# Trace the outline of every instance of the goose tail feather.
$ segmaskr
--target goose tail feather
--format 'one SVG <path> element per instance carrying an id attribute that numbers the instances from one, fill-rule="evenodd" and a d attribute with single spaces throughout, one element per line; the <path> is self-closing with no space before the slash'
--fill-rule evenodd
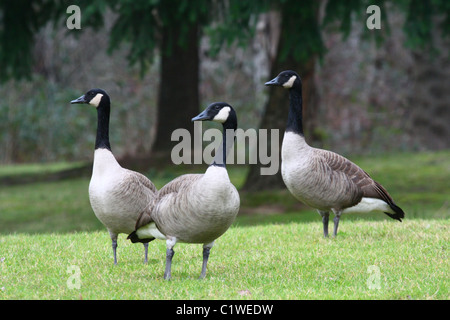
<path id="1" fill-rule="evenodd" d="M 394 213 L 383 212 L 387 215 L 393 219 L 397 220 L 401 222 L 402 222 L 402 220 L 405 216 L 405 214 L 403 210 L 394 203 L 392 202 L 393 203 L 389 203 L 389 205 L 394 212 Z"/>
<path id="2" fill-rule="evenodd" d="M 141 242 L 142 243 L 147 243 L 152 241 L 156 238 L 152 238 L 140 239 L 137 234 L 136 231 L 134 231 L 128 235 L 127 239 L 131 241 L 133 243 Z"/>

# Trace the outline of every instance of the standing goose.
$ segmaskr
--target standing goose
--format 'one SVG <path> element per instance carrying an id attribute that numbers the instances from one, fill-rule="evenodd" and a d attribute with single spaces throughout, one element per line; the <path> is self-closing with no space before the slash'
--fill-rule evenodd
<path id="1" fill-rule="evenodd" d="M 98 122 L 94 156 L 93 169 L 89 187 L 89 197 L 92 208 L 96 216 L 108 230 L 112 241 L 114 264 L 117 264 L 117 260 L 116 251 L 118 234 L 123 233 L 128 234 L 133 231 L 136 222 L 139 215 L 155 196 L 157 191 L 154 185 L 148 178 L 141 174 L 121 167 L 111 151 L 109 136 L 110 99 L 106 92 L 100 89 L 92 89 L 82 96 L 75 100 L 71 101 L 71 104 L 89 104 L 93 106 L 97 109 Z M 148 252 L 148 244 L 144 244 L 145 252 L 145 263 L 147 262 Z"/>
<path id="2" fill-rule="evenodd" d="M 160 189 L 152 205 L 142 213 L 136 224 L 135 231 L 127 237 L 133 242 L 147 242 L 156 239 L 166 240 L 166 263 L 164 279 L 171 279 L 171 264 L 174 253 L 173 247 L 178 242 L 203 244 L 203 263 L 200 278 L 204 278 L 209 254 L 215 240 L 227 231 L 238 213 L 240 205 L 240 200 L 238 192 L 235 187 L 230 181 L 226 168 L 226 159 L 229 149 L 233 146 L 235 131 L 237 127 L 237 118 L 234 110 L 228 103 L 212 103 L 202 113 L 192 119 L 192 121 L 202 121 L 207 120 L 222 123 L 223 127 L 223 134 L 222 147 L 217 150 L 213 161 L 204 174 L 185 174 L 173 180 Z"/>
<path id="3" fill-rule="evenodd" d="M 328 228 L 329 212 L 331 211 L 335 214 L 334 223 L 334 236 L 336 236 L 340 217 L 342 213 L 356 213 L 383 212 L 392 218 L 401 222 L 404 217 L 404 211 L 396 205 L 391 197 L 385 189 L 358 166 L 342 156 L 330 151 L 310 147 L 305 141 L 302 124 L 302 86 L 300 76 L 295 71 L 283 71 L 274 79 L 264 84 L 268 86 L 281 86 L 289 90 L 290 104 L 287 125 L 282 145 L 282 177 L 288 189 L 297 199 L 313 208 L 317 209 L 322 218 L 324 236 L 328 237 Z"/>

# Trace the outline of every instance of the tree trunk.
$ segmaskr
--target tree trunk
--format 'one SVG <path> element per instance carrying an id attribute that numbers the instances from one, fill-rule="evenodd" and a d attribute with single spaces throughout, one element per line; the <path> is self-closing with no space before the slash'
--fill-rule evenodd
<path id="1" fill-rule="evenodd" d="M 269 87 L 269 98 L 266 105 L 264 114 L 261 122 L 260 129 L 268 129 L 268 133 L 272 129 L 279 129 L 279 169 L 275 175 L 261 175 L 260 170 L 264 166 L 259 163 L 250 166 L 249 172 L 242 190 L 247 191 L 256 191 L 282 189 L 286 187 L 281 176 L 281 147 L 287 119 L 289 106 L 289 98 L 288 91 L 279 87 Z M 299 73 L 302 80 L 303 90 L 303 103 L 304 127 L 306 135 L 313 131 L 315 121 L 309 121 L 316 118 L 317 92 L 314 82 L 315 61 L 316 57 L 310 58 L 307 62 L 303 63 L 299 62 L 291 53 L 282 61 L 280 61 L 280 53 L 283 47 L 283 36 L 281 36 L 278 44 L 277 53 L 271 68 L 271 78 L 266 80 L 268 81 L 278 75 L 281 71 L 288 70 L 293 70 Z M 270 150 L 270 138 L 268 144 L 268 150 Z"/>
<path id="2" fill-rule="evenodd" d="M 155 142 L 152 148 L 152 158 L 157 158 L 166 161 L 170 158 L 171 149 L 179 142 L 170 140 L 172 133 L 175 129 L 182 128 L 186 128 L 193 136 L 193 126 L 190 119 L 198 114 L 199 110 L 199 93 L 198 89 L 199 77 L 199 31 L 198 24 L 194 23 L 189 25 L 189 29 L 187 39 L 182 46 L 179 42 L 181 28 L 186 26 L 176 25 L 172 25 L 163 28 L 162 37 L 162 49 L 160 73 L 160 80 L 158 102 L 157 129 Z M 168 43 L 172 43 L 171 50 L 164 50 L 169 47 Z"/>

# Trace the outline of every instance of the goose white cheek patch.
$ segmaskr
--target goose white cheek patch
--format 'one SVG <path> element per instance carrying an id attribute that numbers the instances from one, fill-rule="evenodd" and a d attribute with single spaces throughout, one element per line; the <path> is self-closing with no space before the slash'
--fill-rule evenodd
<path id="1" fill-rule="evenodd" d="M 231 109 L 229 108 L 231 107 L 223 107 L 219 112 L 213 119 L 213 121 L 216 121 L 221 123 L 225 122 L 228 118 Z"/>
<path id="2" fill-rule="evenodd" d="M 286 88 L 292 88 L 293 85 L 295 80 L 296 80 L 296 76 L 294 74 L 288 81 L 283 84 L 283 87 Z"/>
<path id="3" fill-rule="evenodd" d="M 97 108 L 103 96 L 104 95 L 99 93 L 88 103 L 91 105 L 92 105 Z"/>

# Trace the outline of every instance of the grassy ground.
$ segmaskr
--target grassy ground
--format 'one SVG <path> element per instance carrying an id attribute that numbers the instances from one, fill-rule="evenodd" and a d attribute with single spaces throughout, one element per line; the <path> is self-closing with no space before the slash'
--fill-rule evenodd
<path id="1" fill-rule="evenodd" d="M 37 163 L 29 164 L 19 164 L 0 166 L 0 177 L 10 176 L 27 175 L 47 173 L 57 172 L 62 170 L 69 169 L 82 165 L 82 163 L 74 163 L 61 162 L 57 163 L 54 163 L 50 165 L 48 164 Z"/>
<path id="2" fill-rule="evenodd" d="M 82 178 L 58 182 L 30 184 L 21 186 L 2 187 L 0 194 L 0 299 L 346 299 L 449 299 L 449 266 L 448 251 L 450 219 L 449 199 L 450 189 L 450 152 L 416 154 L 399 154 L 382 157 L 353 159 L 388 189 L 396 201 L 406 211 L 406 218 L 402 224 L 382 215 L 363 215 L 343 216 L 337 239 L 323 239 L 320 217 L 312 210 L 300 205 L 286 192 L 242 194 L 242 213 L 229 231 L 216 241 L 216 246 L 212 249 L 206 278 L 202 281 L 197 280 L 201 267 L 201 245 L 176 244 L 172 270 L 172 281 L 166 282 L 162 280 L 165 258 L 165 242 L 159 241 L 150 242 L 149 264 L 143 265 L 143 246 L 126 241 L 124 234 L 119 238 L 118 265 L 112 265 L 112 252 L 108 234 L 92 213 L 87 196 L 88 178 Z M 179 173 L 150 173 L 149 175 L 159 187 Z M 239 186 L 243 181 L 246 169 L 238 168 L 230 171 L 232 180 Z"/>
<path id="3" fill-rule="evenodd" d="M 1 275 L 1 298 L 6 299 L 223 299 L 449 299 L 448 221 L 411 220 L 400 225 L 390 221 L 369 222 L 347 221 L 337 239 L 322 239 L 320 225 L 314 222 L 304 223 L 267 224 L 255 226 L 234 226 L 220 239 L 212 250 L 206 278 L 202 281 L 197 280 L 201 267 L 201 245 L 178 244 L 175 248 L 171 282 L 163 281 L 165 253 L 165 243 L 161 241 L 150 243 L 150 256 L 148 265 L 143 265 L 143 246 L 120 241 L 118 266 L 113 266 L 108 234 L 99 231 L 62 234 L 43 234 L 35 235 L 19 234 L 2 237 L 0 244 L 2 248 L 0 269 Z"/>

